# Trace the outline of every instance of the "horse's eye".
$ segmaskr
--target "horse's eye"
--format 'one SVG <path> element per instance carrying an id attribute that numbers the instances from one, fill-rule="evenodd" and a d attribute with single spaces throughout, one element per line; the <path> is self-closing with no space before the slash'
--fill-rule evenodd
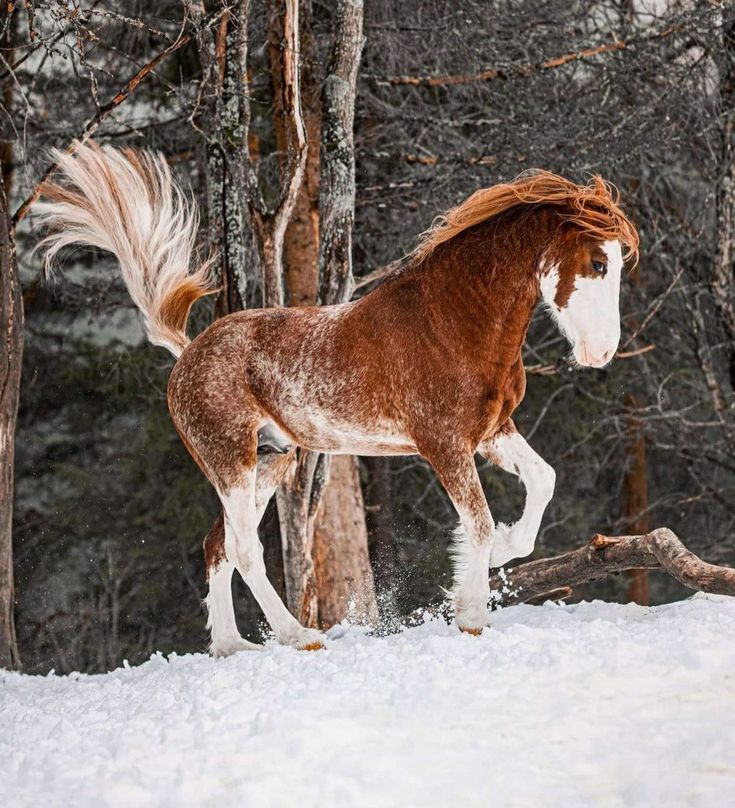
<path id="1" fill-rule="evenodd" d="M 607 274 L 607 267 L 605 263 L 598 261 L 592 261 L 592 267 L 593 271 L 598 273 L 604 276 Z"/>

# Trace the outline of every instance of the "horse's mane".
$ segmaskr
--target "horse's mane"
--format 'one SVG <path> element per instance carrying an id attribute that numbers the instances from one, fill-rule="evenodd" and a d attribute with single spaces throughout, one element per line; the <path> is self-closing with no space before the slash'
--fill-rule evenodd
<path id="1" fill-rule="evenodd" d="M 601 240 L 619 240 L 627 248 L 625 257 L 638 262 L 639 238 L 637 231 L 619 205 L 619 193 L 615 187 L 597 175 L 592 176 L 587 185 L 578 185 L 556 174 L 541 169 L 530 172 L 525 172 L 510 182 L 478 190 L 462 203 L 439 217 L 423 235 L 413 254 L 420 261 L 426 258 L 441 244 L 453 238 L 465 230 L 519 206 L 549 206 L 556 209 L 562 219 L 576 225 L 582 233 Z"/>

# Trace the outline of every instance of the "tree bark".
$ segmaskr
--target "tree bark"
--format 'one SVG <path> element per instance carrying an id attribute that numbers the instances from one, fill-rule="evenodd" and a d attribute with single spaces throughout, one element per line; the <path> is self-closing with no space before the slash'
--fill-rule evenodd
<path id="1" fill-rule="evenodd" d="M 14 459 L 15 435 L 20 387 L 23 345 L 23 309 L 21 285 L 18 273 L 13 229 L 7 196 L 12 175 L 12 149 L 9 141 L 4 140 L 0 147 L 0 333 L 3 347 L 0 351 L 0 667 L 15 669 L 20 667 L 14 620 L 14 588 L 12 534 L 12 523 L 14 488 Z M 0 12 L 1 37 L 4 44 L 12 44 L 15 19 L 11 19 L 13 7 L 7 4 Z M 3 94 L 4 109 L 8 115 L 11 99 L 12 83 L 8 81 Z M 9 62 L 13 62 L 12 51 L 5 50 L 5 57 Z"/>
<path id="2" fill-rule="evenodd" d="M 626 464 L 623 483 L 623 505 L 624 529 L 631 534 L 647 534 L 650 528 L 650 516 L 649 511 L 645 437 L 643 433 L 641 420 L 635 413 L 638 403 L 634 395 L 626 393 L 625 402 L 629 412 L 627 417 L 626 452 Z M 650 602 L 649 593 L 649 575 L 646 569 L 632 569 L 627 572 L 628 583 L 625 600 L 647 606 Z"/>
<path id="3" fill-rule="evenodd" d="M 318 269 L 315 279 L 319 283 L 321 303 L 330 304 L 346 302 L 352 294 L 352 238 L 355 199 L 354 114 L 357 75 L 362 49 L 362 2 L 340 2 L 337 8 L 333 46 L 322 91 L 321 103 L 320 152 L 318 186 L 319 196 Z M 328 478 L 324 492 L 324 506 L 317 512 L 313 552 L 317 577 L 320 624 L 329 625 L 346 618 L 375 623 L 378 615 L 372 569 L 369 558 L 367 529 L 357 460 L 349 455 L 336 458 L 322 458 Z"/>
<path id="4" fill-rule="evenodd" d="M 491 590 L 495 593 L 495 605 L 503 605 L 540 600 L 541 596 L 555 594 L 561 591 L 568 597 L 571 587 L 597 580 L 631 569 L 655 569 L 665 571 L 688 588 L 716 594 L 735 595 L 735 569 L 708 564 L 687 549 L 669 528 L 658 528 L 645 535 L 609 537 L 596 534 L 588 545 L 556 557 L 529 562 L 490 577 Z"/>
<path id="5" fill-rule="evenodd" d="M 363 459 L 368 481 L 364 490 L 366 521 L 368 532 L 371 563 L 374 574 L 376 590 L 379 594 L 390 589 L 395 579 L 395 571 L 398 560 L 395 538 L 395 522 L 392 506 L 392 490 L 390 470 L 390 459 L 386 457 L 368 457 Z"/>
<path id="6" fill-rule="evenodd" d="M 301 15 L 298 28 L 300 84 L 300 92 L 306 150 L 303 175 L 295 197 L 292 216 L 284 232 L 280 292 L 287 293 L 279 305 L 315 305 L 318 279 L 318 221 L 319 139 L 320 123 L 318 101 L 309 82 L 314 79 L 313 67 L 306 67 L 315 57 L 313 42 L 306 15 Z M 319 622 L 318 586 L 313 554 L 314 530 L 317 502 L 312 503 L 312 491 L 318 456 L 298 449 L 296 463 L 276 493 L 285 571 L 287 601 L 290 609 L 304 625 L 316 627 Z M 293 129 L 293 108 L 289 109 L 290 97 L 286 85 L 285 51 L 287 31 L 282 0 L 272 0 L 268 23 L 268 54 L 272 78 L 274 128 L 283 181 L 288 172 Z M 299 10 L 308 12 L 308 3 Z"/>
<path id="7" fill-rule="evenodd" d="M 365 513 L 357 465 L 354 457 L 347 455 L 331 457 L 329 481 L 325 488 L 315 527 L 313 553 L 318 591 L 319 622 L 325 628 L 348 618 L 353 623 L 375 624 L 378 618 L 376 595 L 369 555 Z"/>
<path id="8" fill-rule="evenodd" d="M 326 305 L 342 303 L 350 299 L 354 286 L 352 263 L 352 233 L 354 224 L 355 188 L 354 116 L 357 78 L 363 43 L 363 0 L 340 0 L 337 6 L 333 46 L 322 91 L 321 106 L 321 166 L 319 192 L 320 231 L 319 254 L 320 302 Z M 323 508 L 318 512 L 314 544 L 314 553 L 319 591 L 320 622 L 324 625 L 334 624 L 345 617 L 374 623 L 378 616 L 375 588 L 368 550 L 368 539 L 357 459 L 351 455 L 323 459 L 329 468 Z"/>
<path id="9" fill-rule="evenodd" d="M 248 3 L 235 4 L 230 11 L 225 11 L 216 32 L 202 26 L 205 15 L 204 2 L 195 2 L 190 7 L 198 28 L 197 39 L 202 67 L 201 108 L 196 124 L 205 136 L 205 149 L 208 240 L 210 249 L 219 255 L 221 290 L 216 302 L 217 317 L 246 307 L 248 268 L 253 261 L 253 245 L 247 243 L 249 234 L 242 205 L 239 183 L 244 171 L 241 164 L 246 158 L 246 143 L 241 118 L 240 98 L 245 90 L 242 79 L 247 53 L 246 31 L 241 26 L 247 22 Z"/>
<path id="10" fill-rule="evenodd" d="M 298 191 L 291 220 L 288 224 L 284 237 L 284 278 L 287 304 L 293 306 L 315 305 L 318 290 L 320 150 L 321 116 L 320 103 L 320 80 L 315 67 L 318 58 L 311 24 L 310 3 L 306 2 L 301 5 L 300 30 L 301 82 L 302 106 L 307 149 L 303 180 Z M 283 158 L 287 158 L 288 150 L 287 111 L 283 107 L 285 96 L 282 85 L 283 81 L 282 51 L 283 31 L 279 15 L 271 14 L 268 33 L 268 51 L 273 87 L 276 147 Z M 287 159 L 281 159 L 282 170 L 287 168 Z"/>
<path id="11" fill-rule="evenodd" d="M 363 0 L 341 0 L 338 4 L 334 43 L 323 88 L 322 103 L 322 133 L 321 142 L 322 162 L 320 196 L 321 229 L 320 250 L 320 299 L 323 304 L 329 305 L 349 301 L 354 287 L 352 267 L 352 233 L 354 222 L 355 192 L 354 116 L 357 76 L 363 44 L 362 28 L 363 18 Z"/>
<path id="12" fill-rule="evenodd" d="M 728 342 L 728 368 L 731 393 L 735 393 L 735 8 L 730 4 L 722 4 L 722 57 L 719 86 L 721 105 L 721 143 L 719 180 L 716 191 L 716 250 L 712 278 L 712 287 L 721 325 Z"/>

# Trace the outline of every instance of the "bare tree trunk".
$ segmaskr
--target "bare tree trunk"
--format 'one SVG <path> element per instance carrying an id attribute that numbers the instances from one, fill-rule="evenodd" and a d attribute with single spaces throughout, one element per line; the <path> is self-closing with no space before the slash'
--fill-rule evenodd
<path id="1" fill-rule="evenodd" d="M 304 181 L 297 201 L 294 218 L 287 231 L 285 244 L 287 283 L 292 303 L 316 303 L 318 282 L 339 268 L 344 283 L 322 302 L 335 303 L 348 299 L 352 288 L 351 245 L 355 198 L 353 126 L 356 80 L 362 45 L 362 10 L 359 4 L 350 3 L 338 5 L 333 48 L 320 103 L 319 88 L 309 65 L 315 56 L 310 28 L 302 26 L 301 44 L 306 127 L 309 150 Z M 377 605 L 368 552 L 366 523 L 357 460 L 351 456 L 337 458 L 321 458 L 321 474 L 328 474 L 321 505 L 316 512 L 312 549 L 317 585 L 320 625 L 331 625 L 350 615 L 351 619 L 377 620 Z M 339 150 L 334 149 L 334 137 L 339 138 Z M 323 236 L 332 247 L 325 250 Z"/>
<path id="2" fill-rule="evenodd" d="M 303 181 L 298 191 L 291 220 L 288 224 L 284 238 L 284 267 L 287 304 L 293 306 L 316 305 L 319 277 L 319 207 L 321 118 L 320 101 L 320 80 L 315 67 L 318 58 L 311 26 L 310 2 L 302 2 L 300 12 L 301 93 L 307 152 Z M 284 94 L 282 86 L 283 72 L 281 59 L 283 32 L 278 15 L 272 14 L 269 21 L 268 50 L 273 85 L 274 107 L 274 125 L 277 149 L 285 157 L 289 151 L 286 125 L 287 113 L 283 108 Z"/>
<path id="3" fill-rule="evenodd" d="M 634 395 L 626 393 L 625 404 L 629 412 L 627 419 L 626 452 L 626 465 L 623 484 L 623 503 L 624 529 L 631 534 L 647 534 L 650 528 L 650 519 L 648 509 L 648 489 L 645 439 L 640 418 L 634 413 L 639 403 Z M 649 605 L 649 575 L 646 569 L 632 569 L 627 572 L 628 584 L 625 601 L 645 605 Z"/>
<path id="4" fill-rule="evenodd" d="M 315 526 L 313 553 L 318 589 L 319 622 L 325 628 L 348 618 L 353 622 L 373 624 L 377 621 L 378 615 L 374 583 L 368 550 L 368 541 L 364 508 L 357 464 L 354 457 L 347 455 L 331 457 L 329 481 L 324 491 Z"/>
<path id="5" fill-rule="evenodd" d="M 23 313 L 20 283 L 17 271 L 15 248 L 4 185 L 0 177 L 0 273 L 1 277 L 0 302 L 0 332 L 4 349 L 0 353 L 0 667 L 18 668 L 20 664 L 14 626 L 14 596 L 12 543 L 13 481 L 15 433 L 19 396 L 23 343 Z"/>
<path id="6" fill-rule="evenodd" d="M 340 0 L 337 7 L 333 46 L 322 91 L 319 272 L 320 276 L 320 301 L 327 305 L 346 302 L 350 299 L 354 287 L 352 267 L 352 234 L 354 223 L 355 191 L 354 116 L 357 76 L 363 44 L 363 6 L 361 0 Z M 355 619 L 375 621 L 378 615 L 373 576 L 369 558 L 365 515 L 356 457 L 331 458 L 328 483 L 324 495 L 324 506 L 318 515 L 314 544 L 319 590 L 320 622 L 330 624 L 345 618 L 351 591 Z"/>
<path id="7" fill-rule="evenodd" d="M 322 105 L 322 135 L 321 140 L 322 162 L 320 200 L 321 223 L 320 256 L 320 301 L 327 305 L 345 302 L 351 298 L 354 283 L 352 269 L 352 233 L 354 221 L 355 194 L 354 115 L 357 76 L 363 43 L 362 29 L 363 7 L 361 0 L 338 0 L 333 48 L 323 88 Z"/>
<path id="8" fill-rule="evenodd" d="M 722 328 L 728 341 L 728 367 L 731 392 L 735 392 L 735 8 L 730 4 L 722 4 L 722 60 L 719 86 L 722 111 L 721 142 L 721 170 L 716 195 L 717 216 L 716 221 L 716 252 L 713 270 L 712 287 Z"/>
<path id="9" fill-rule="evenodd" d="M 246 243 L 250 234 L 246 224 L 238 182 L 243 174 L 242 161 L 246 160 L 245 137 L 240 117 L 241 78 L 246 51 L 246 40 L 241 36 L 240 21 L 241 9 L 236 5 L 224 13 L 216 33 L 201 24 L 206 14 L 202 0 L 198 0 L 189 6 L 198 28 L 198 45 L 202 67 L 200 110 L 196 124 L 205 136 L 207 213 L 209 246 L 219 257 L 222 289 L 216 303 L 216 314 L 220 316 L 245 308 L 249 265 L 253 262 L 253 245 Z"/>
<path id="10" fill-rule="evenodd" d="M 352 290 L 351 242 L 354 202 L 354 152 L 352 131 L 356 75 L 362 44 L 362 5 L 354 2 L 339 2 L 334 48 L 322 101 L 327 100 L 321 132 L 322 154 L 328 153 L 331 161 L 319 171 L 320 115 L 316 91 L 306 92 L 307 106 L 302 110 L 301 65 L 310 46 L 310 32 L 301 33 L 298 0 L 271 0 L 267 43 L 274 93 L 275 132 L 281 159 L 280 193 L 274 209 L 267 208 L 260 190 L 248 142 L 251 115 L 246 64 L 249 2 L 242 0 L 233 6 L 224 32 L 209 47 L 209 66 L 203 63 L 204 71 L 221 76 L 221 91 L 217 91 L 217 127 L 226 127 L 227 139 L 211 138 L 220 149 L 209 157 L 207 165 L 230 170 L 239 182 L 241 209 L 247 216 L 257 248 L 264 307 L 283 306 L 287 288 L 291 304 L 315 304 L 320 274 L 331 279 L 326 303 L 347 301 Z M 315 519 L 330 467 L 326 457 L 300 451 L 277 495 L 287 601 L 290 610 L 303 624 L 314 626 L 319 622 L 318 586 L 313 556 Z M 322 581 L 362 580 L 369 574 L 371 584 L 362 590 L 372 592 L 363 509 L 355 459 L 340 462 L 334 483 L 343 494 L 345 514 L 332 507 L 328 512 L 334 524 L 323 524 L 319 537 L 343 535 L 342 545 L 355 548 L 339 559 L 339 568 L 324 568 Z M 226 214 L 218 215 L 218 204 L 226 211 L 237 209 L 228 203 L 226 181 L 223 189 L 216 183 L 210 189 L 211 222 L 227 261 L 231 258 L 227 235 L 230 222 Z M 243 267 L 243 280 L 225 266 L 224 280 L 227 310 L 233 310 L 232 288 L 241 293 L 236 307 L 243 305 L 245 261 L 239 259 L 235 264 Z M 320 220 L 316 200 L 320 183 L 321 229 L 329 234 L 329 249 L 319 253 Z M 332 564 L 333 553 L 320 551 L 317 556 L 326 564 Z M 348 542 L 344 540 L 345 525 L 357 525 Z M 325 140 L 325 135 L 344 137 L 335 150 L 333 140 Z M 233 230 L 239 229 L 239 218 L 236 210 L 232 218 Z M 336 600 L 332 599 L 329 615 L 337 614 Z M 233 255 L 241 255 L 238 242 L 234 243 Z"/>
<path id="11" fill-rule="evenodd" d="M 12 155 L 9 143 L 3 143 L 0 153 L 0 279 L 0 335 L 3 347 L 0 351 L 0 667 L 19 668 L 20 664 L 14 624 L 14 587 L 12 541 L 12 522 L 14 487 L 14 461 L 15 433 L 19 398 L 23 345 L 23 308 L 21 287 L 18 274 L 13 230 L 8 205 L 6 184 L 10 181 L 12 169 Z M 6 5 L 0 12 L 1 37 L 4 43 L 12 42 L 12 33 L 14 22 L 11 18 L 12 6 Z M 9 108 L 11 83 L 7 82 L 3 100 L 6 113 Z M 12 63 L 13 55 L 6 50 L 4 55 Z"/>
<path id="12" fill-rule="evenodd" d="M 320 111 L 318 87 L 313 65 L 316 56 L 308 16 L 309 6 L 306 2 L 301 8 L 298 36 L 299 45 L 301 101 L 307 149 L 302 180 L 296 194 L 291 220 L 287 224 L 283 239 L 283 263 L 280 269 L 289 305 L 315 305 L 318 277 L 319 212 L 318 208 Z M 314 474 L 325 469 L 317 455 L 299 450 L 296 462 L 276 494 L 285 564 L 289 607 L 303 624 L 315 626 L 319 623 L 318 587 L 313 551 L 315 518 L 319 500 L 314 498 Z M 274 98 L 274 126 L 277 148 L 281 156 L 281 169 L 284 174 L 288 173 L 293 110 L 289 110 L 290 96 L 284 83 L 288 74 L 284 62 L 287 32 L 282 0 L 274 0 L 271 6 L 268 24 L 268 50 Z"/>
<path id="13" fill-rule="evenodd" d="M 277 307 L 284 305 L 284 238 L 304 176 L 307 148 L 301 101 L 299 58 L 299 10 L 297 0 L 273 0 L 270 26 L 275 35 L 279 54 L 276 108 L 280 110 L 278 124 L 284 156 L 278 199 L 273 209 L 268 208 L 261 192 L 249 141 L 251 113 L 247 67 L 249 0 L 239 0 L 231 5 L 229 14 L 215 42 L 202 31 L 199 40 L 204 82 L 214 86 L 214 107 L 217 112 L 206 138 L 208 145 L 210 232 L 223 257 L 223 292 L 219 311 L 232 311 L 243 307 L 247 270 L 240 248 L 240 240 L 249 229 L 255 249 L 248 251 L 256 265 L 253 275 L 260 277 L 262 306 Z M 316 583 L 311 555 L 311 543 L 314 509 L 310 502 L 316 462 L 303 452 L 277 495 L 287 602 L 293 614 L 306 625 L 317 625 Z M 192 10 L 201 21 L 203 9 L 201 2 Z M 205 113 L 213 104 L 203 103 Z M 237 199 L 227 192 L 235 188 Z"/>
<path id="14" fill-rule="evenodd" d="M 364 490 L 366 521 L 368 531 L 371 563 L 374 572 L 376 588 L 379 594 L 391 587 L 395 579 L 395 571 L 398 560 L 395 539 L 395 523 L 392 507 L 392 491 L 389 457 L 369 457 L 363 459 L 367 474 L 367 483 Z"/>

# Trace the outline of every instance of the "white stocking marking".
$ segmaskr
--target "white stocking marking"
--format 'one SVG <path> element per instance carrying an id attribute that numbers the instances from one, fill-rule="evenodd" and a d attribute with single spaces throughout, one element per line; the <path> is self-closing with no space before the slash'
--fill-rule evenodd
<path id="1" fill-rule="evenodd" d="M 211 570 L 209 576 L 209 589 L 206 601 L 208 612 L 208 618 L 207 627 L 211 633 L 210 653 L 214 656 L 227 656 L 240 650 L 260 650 L 261 646 L 249 642 L 241 637 L 236 625 L 233 605 L 231 583 L 232 573 L 235 567 L 233 563 L 224 560 L 215 570 Z"/>
<path id="2" fill-rule="evenodd" d="M 495 541 L 490 560 L 490 566 L 495 567 L 501 566 L 513 558 L 528 556 L 533 550 L 544 512 L 553 495 L 556 475 L 552 467 L 537 454 L 520 434 L 515 432 L 496 438 L 488 444 L 487 455 L 503 469 L 520 477 L 526 489 L 526 501 L 524 511 L 518 522 L 509 526 L 501 523 L 497 525 Z M 482 445 L 478 450 L 484 454 Z"/>
<path id="3" fill-rule="evenodd" d="M 478 545 L 469 538 L 464 527 L 460 525 L 455 531 L 452 552 L 455 564 L 454 606 L 457 625 L 462 629 L 477 630 L 490 624 L 490 617 L 487 607 L 489 596 L 489 572 L 491 549 L 492 545 L 490 541 L 485 541 Z"/>
<path id="4" fill-rule="evenodd" d="M 318 631 L 302 627 L 287 609 L 266 576 L 262 545 L 257 534 L 258 518 L 255 501 L 255 471 L 253 470 L 244 486 L 234 488 L 226 495 L 219 494 L 225 511 L 225 556 L 232 560 L 256 599 L 279 642 L 299 647 L 322 642 L 322 636 Z"/>

